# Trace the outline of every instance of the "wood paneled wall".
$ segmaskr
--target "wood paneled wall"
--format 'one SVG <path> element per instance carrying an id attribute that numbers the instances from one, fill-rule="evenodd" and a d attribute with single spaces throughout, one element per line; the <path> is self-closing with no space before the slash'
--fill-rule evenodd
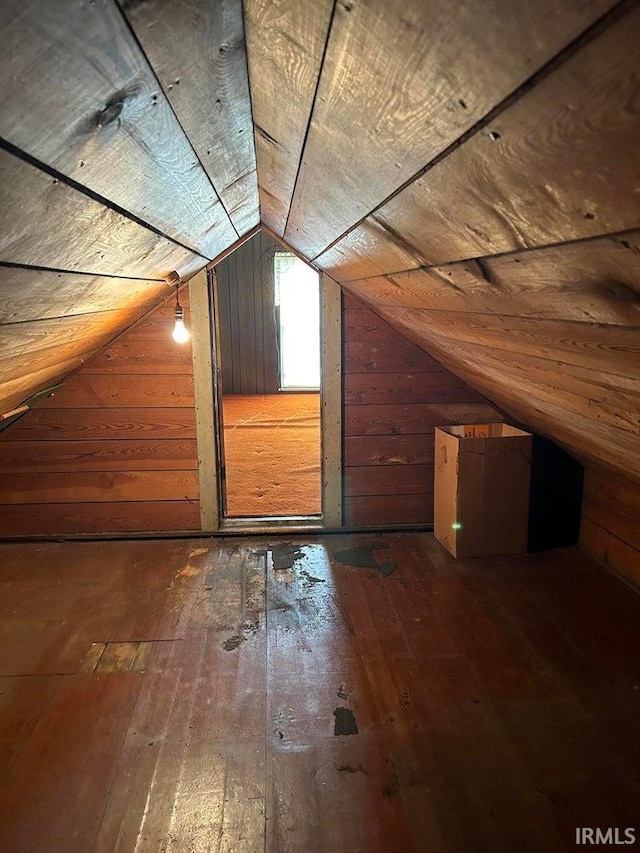
<path id="1" fill-rule="evenodd" d="M 433 522 L 433 478 L 434 430 L 436 425 L 504 420 L 501 413 L 419 347 L 402 336 L 355 297 L 346 293 L 343 300 L 344 502 L 344 521 L 346 525 L 429 524 Z"/>
<path id="2" fill-rule="evenodd" d="M 0 415 L 57 381 L 94 354 L 164 297 L 163 279 L 175 269 L 186 280 L 259 223 L 257 176 L 241 0 L 141 3 L 100 0 L 89 3 L 37 0 L 26 5 L 12 1 L 0 4 L 0 29 L 4 35 L 0 69 L 11 85 L 0 90 L 0 303 L 16 298 L 19 309 L 34 325 L 21 328 L 0 309 Z M 104 292 L 117 293 L 105 308 Z"/>
<path id="3" fill-rule="evenodd" d="M 581 542 L 584 547 L 616 572 L 640 588 L 640 490 L 637 483 L 598 469 L 590 468 L 585 471 L 585 481 L 581 535 Z"/>
<path id="4" fill-rule="evenodd" d="M 281 244 L 261 230 L 217 266 L 218 290 L 217 298 L 222 382 L 222 392 L 229 394 L 266 394 L 277 393 L 279 389 L 279 360 L 277 344 L 278 331 L 274 305 L 274 256 Z"/>
<path id="5" fill-rule="evenodd" d="M 60 534 L 200 529 L 192 356 L 190 344 L 176 345 L 171 338 L 174 302 L 170 298 L 159 309 L 114 341 L 69 378 L 62 388 L 0 435 L 0 535 Z M 180 294 L 188 324 L 188 290 Z"/>

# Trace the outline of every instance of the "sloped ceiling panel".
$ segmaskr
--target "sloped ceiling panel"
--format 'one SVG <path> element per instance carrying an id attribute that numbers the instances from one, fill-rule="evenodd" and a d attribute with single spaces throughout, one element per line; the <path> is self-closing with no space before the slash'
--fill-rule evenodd
<path id="1" fill-rule="evenodd" d="M 61 0 L 7 1 L 0 12 L 4 41 L 0 68 L 9 84 L 0 91 L 1 185 L 0 292 L 15 297 L 14 264 L 33 276 L 20 305 L 4 318 L 6 365 L 0 399 L 15 400 L 53 380 L 162 296 L 164 276 L 174 268 L 187 276 L 224 251 L 256 223 L 259 198 L 261 222 L 518 419 L 564 443 L 579 458 L 640 476 L 638 270 L 640 220 L 637 98 L 640 9 L 634 0 L 538 0 L 457 0 L 222 0 L 143 0 Z M 124 290 L 109 309 L 102 293 L 92 311 L 86 288 L 99 279 Z M 78 286 L 78 307 L 66 298 Z"/>
<path id="2" fill-rule="evenodd" d="M 640 477 L 640 249 L 640 181 L 637 55 L 640 49 L 640 7 L 634 2 L 456 2 L 338 0 L 333 9 L 293 187 L 279 185 L 259 169 L 259 179 L 277 199 L 286 240 L 464 379 L 532 429 L 555 438 L 581 459 Z M 259 63 L 260 84 L 251 80 L 255 114 L 277 82 L 281 100 L 295 95 L 293 82 L 286 89 L 286 53 L 276 51 Z M 291 14 L 277 23 L 297 43 Z M 249 33 L 253 2 L 247 4 Z"/>
<path id="3" fill-rule="evenodd" d="M 241 2 L 116 2 L 112 0 L 32 0 L 26 3 L 9 0 L 0 9 L 3 49 L 0 66 L 3 82 L 0 92 L 0 297 L 15 306 L 16 287 L 23 287 L 19 309 L 0 319 L 0 414 L 63 376 L 152 307 L 168 292 L 164 279 L 174 269 L 185 279 L 226 250 L 259 223 L 257 180 Z M 90 306 L 89 290 L 95 290 L 97 304 Z"/>
<path id="4" fill-rule="evenodd" d="M 284 235 L 318 83 L 335 4 L 333 0 L 317 0 L 313 2 L 297 0 L 245 0 L 245 18 L 258 171 L 262 222 L 280 238 Z"/>

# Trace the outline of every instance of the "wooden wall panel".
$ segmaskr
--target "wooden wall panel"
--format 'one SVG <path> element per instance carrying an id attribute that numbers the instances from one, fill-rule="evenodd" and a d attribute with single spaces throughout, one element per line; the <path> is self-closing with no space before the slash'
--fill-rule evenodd
<path id="1" fill-rule="evenodd" d="M 37 536 L 43 534 L 62 535 L 159 531 L 200 530 L 199 502 L 177 499 L 169 501 L 109 501 L 96 503 L 15 505 L 2 507 L 0 536 Z"/>
<path id="2" fill-rule="evenodd" d="M 602 466 L 640 479 L 640 449 L 637 422 L 640 399 L 640 351 L 637 327 L 614 326 L 556 321 L 529 320 L 485 314 L 460 313 L 446 316 L 445 312 L 388 308 L 376 304 L 376 310 L 412 339 L 424 346 L 446 366 L 530 429 L 555 440 L 584 464 Z"/>
<path id="3" fill-rule="evenodd" d="M 75 373 L 57 393 L 0 434 L 0 532 L 1 536 L 200 529 L 194 398 L 190 345 L 176 345 L 170 338 L 174 301 L 170 297 L 157 311 L 100 353 L 93 361 Z M 184 290 L 181 296 L 188 320 L 188 294 Z"/>
<path id="4" fill-rule="evenodd" d="M 577 321 L 633 327 L 640 319 L 640 232 L 632 231 L 618 237 L 604 238 L 479 260 L 473 260 L 349 282 L 349 290 L 378 304 L 393 308 L 414 308 L 508 315 L 524 318 Z"/>
<path id="5" fill-rule="evenodd" d="M 640 588 L 640 490 L 637 482 L 610 473 L 597 468 L 586 468 L 581 533 L 581 544 L 590 552 L 620 575 Z"/>
<path id="6" fill-rule="evenodd" d="M 164 282 L 67 274 L 45 270 L 0 267 L 0 324 L 17 323 L 70 316 L 75 316 L 125 308 L 133 302 L 144 305 L 150 304 L 166 295 L 169 291 Z"/>
<path id="7" fill-rule="evenodd" d="M 117 310 L 48 319 L 11 323 L 0 326 L 0 415 L 44 388 L 50 387 L 82 363 L 88 357 L 105 345 L 130 324 L 139 318 L 150 307 L 148 298 L 139 301 L 134 298 L 129 306 Z"/>
<path id="8" fill-rule="evenodd" d="M 68 441 L 63 445 L 59 439 L 53 438 L 36 442 L 17 440 L 7 433 L 7 441 L 0 441 L 0 470 L 5 474 L 23 473 L 27 474 L 37 470 L 43 473 L 67 472 L 71 473 L 92 472 L 162 471 L 169 470 L 185 471 L 195 468 L 197 455 L 196 439 L 155 439 L 143 438 L 119 439 L 115 441 L 94 440 Z"/>
<path id="9" fill-rule="evenodd" d="M 259 223 L 259 206 L 251 105 L 249 93 L 241 0 L 187 0 L 178 4 L 171 0 L 152 3 L 123 2 L 122 7 L 158 77 L 164 92 L 217 192 L 238 234 L 242 235 Z"/>
<path id="10" fill-rule="evenodd" d="M 3 32 L 2 75 L 14 82 L 0 94 L 0 134 L 14 146 L 204 256 L 212 259 L 236 240 L 237 233 L 190 144 L 118 5 L 111 0 L 78 3 L 73 0 L 37 0 L 26 5 L 18 0 L 10 0 L 0 6 L 0 28 Z"/>
<path id="11" fill-rule="evenodd" d="M 417 250 L 428 263 L 440 263 L 615 232 L 638 226 L 637 182 L 638 160 L 635 148 L 639 122 L 633 98 L 637 88 L 637 55 L 640 48 L 640 9 L 636 8 L 561 66 L 430 171 L 376 212 L 376 220 Z"/>
<path id="12" fill-rule="evenodd" d="M 205 265 L 206 259 L 159 235 L 11 154 L 0 149 L 0 262 L 11 263 L 87 274 L 152 279 L 164 279 L 173 269 L 186 277 Z"/>
<path id="13" fill-rule="evenodd" d="M 371 0 L 365 3 L 338 3 L 320 79 L 317 96 L 285 234 L 286 241 L 312 259 L 415 175 L 611 6 L 610 0 L 578 3 L 547 0 L 537 3 L 476 0 L 451 4 L 442 0 Z M 329 179 L 339 163 L 339 180 Z M 487 44 L 499 45 L 499 49 L 487 50 Z"/>
<path id="14" fill-rule="evenodd" d="M 435 425 L 502 420 L 502 414 L 416 345 L 403 338 L 387 323 L 351 295 L 345 294 L 343 302 L 343 344 L 345 355 L 343 366 L 344 520 L 346 525 L 429 524 L 433 522 L 433 455 Z"/>
<path id="15" fill-rule="evenodd" d="M 245 23 L 258 171 L 262 222 L 281 237 L 284 233 L 319 74 L 334 3 L 330 0 L 314 0 L 308 3 L 297 0 L 244 0 Z"/>
<path id="16" fill-rule="evenodd" d="M 274 256 L 281 244 L 261 231 L 241 246 L 230 256 L 216 266 L 218 286 L 218 325 L 220 332 L 220 349 L 222 392 L 229 394 L 264 394 L 277 393 L 279 389 L 279 359 L 277 345 L 278 335 L 274 304 Z"/>

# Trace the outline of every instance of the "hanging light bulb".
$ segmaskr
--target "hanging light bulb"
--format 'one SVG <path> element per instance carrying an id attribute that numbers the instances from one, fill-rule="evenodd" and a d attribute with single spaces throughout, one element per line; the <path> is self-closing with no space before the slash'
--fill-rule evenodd
<path id="1" fill-rule="evenodd" d="M 184 323 L 184 312 L 182 307 L 178 302 L 175 311 L 175 322 L 172 337 L 175 342 L 181 344 L 185 343 L 190 339 L 190 334 Z"/>
<path id="2" fill-rule="evenodd" d="M 190 334 L 184 323 L 184 311 L 179 301 L 179 290 L 180 278 L 177 272 L 173 271 L 166 279 L 168 283 L 175 284 L 176 290 L 176 303 L 174 315 L 175 321 L 172 337 L 175 342 L 181 344 L 185 343 L 190 339 Z"/>

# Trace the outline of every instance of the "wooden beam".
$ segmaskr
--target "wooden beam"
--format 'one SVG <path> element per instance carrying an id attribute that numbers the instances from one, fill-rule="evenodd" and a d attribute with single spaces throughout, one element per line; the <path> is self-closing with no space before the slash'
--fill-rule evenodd
<path id="1" fill-rule="evenodd" d="M 198 464 L 200 499 L 200 512 L 201 530 L 212 531 L 219 529 L 220 515 L 218 503 L 218 482 L 214 396 L 214 378 L 213 374 L 211 297 L 208 285 L 207 272 L 202 270 L 189 281 L 189 292 L 191 308 L 192 345 L 196 415 L 196 431 L 198 451 Z"/>
<path id="2" fill-rule="evenodd" d="M 341 318 L 342 293 L 340 286 L 327 275 L 321 275 L 321 338 L 322 342 L 321 387 L 322 472 L 322 506 L 324 526 L 333 528 L 343 526 L 342 494 L 342 351 Z"/>

